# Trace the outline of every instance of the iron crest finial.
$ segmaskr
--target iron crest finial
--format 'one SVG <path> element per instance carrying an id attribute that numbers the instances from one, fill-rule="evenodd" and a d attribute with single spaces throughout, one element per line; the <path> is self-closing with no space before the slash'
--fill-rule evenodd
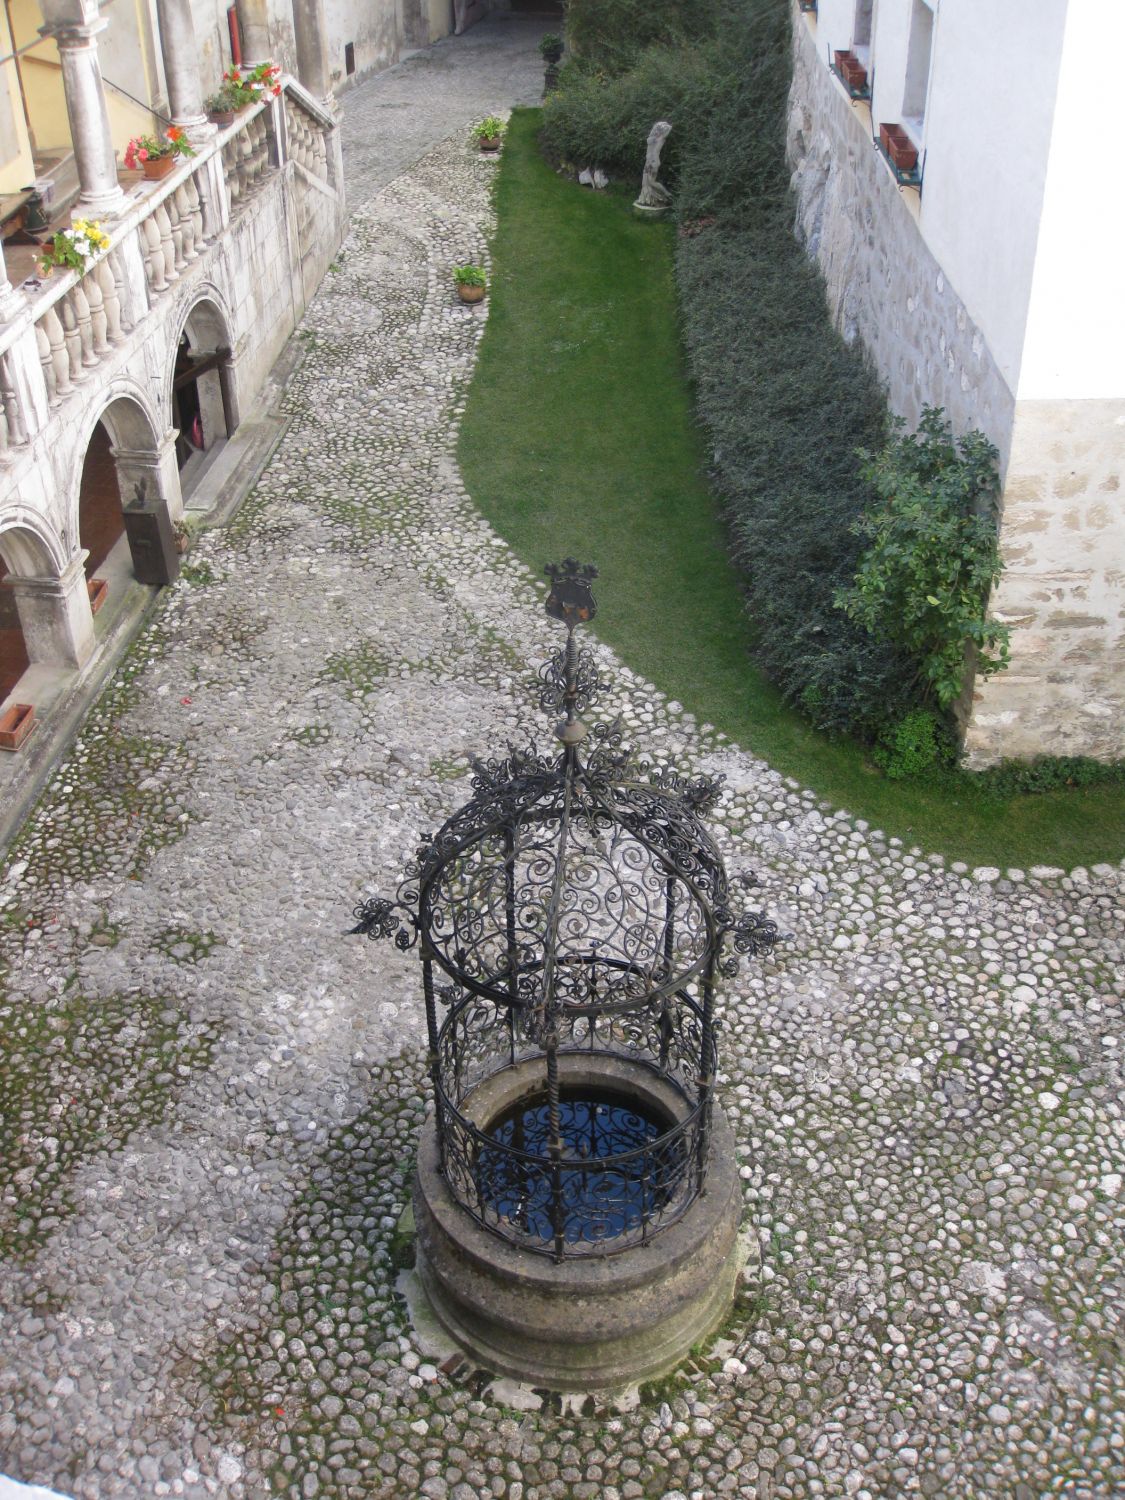
<path id="1" fill-rule="evenodd" d="M 595 565 L 579 563 L 576 559 L 569 557 L 560 562 L 547 564 L 543 570 L 552 583 L 545 605 L 546 611 L 550 616 L 563 622 L 570 632 L 578 624 L 589 623 L 597 613 L 597 604 L 592 592 L 591 583 L 599 575 Z"/>

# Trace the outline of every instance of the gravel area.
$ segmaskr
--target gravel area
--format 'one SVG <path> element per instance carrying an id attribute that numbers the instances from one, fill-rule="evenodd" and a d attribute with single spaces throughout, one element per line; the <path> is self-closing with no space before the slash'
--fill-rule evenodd
<path id="1" fill-rule="evenodd" d="M 557 643 L 540 585 L 474 511 L 455 467 L 455 431 L 486 312 L 453 300 L 450 263 L 485 257 L 494 166 L 468 147 L 467 122 L 539 91 L 538 23 L 494 21 L 380 76 L 345 100 L 352 232 L 300 332 L 306 355 L 283 396 L 291 430 L 233 524 L 204 534 L 0 870 L 0 1470 L 83 1499 L 162 1496 L 347 1500 L 709 1500 L 713 1497 L 1111 1497 L 1125 1490 L 1123 1369 L 1122 868 L 970 870 L 901 846 L 730 745 L 596 647 L 610 686 L 602 702 L 643 750 L 728 778 L 716 825 L 732 870 L 755 869 L 786 939 L 766 962 L 747 962 L 725 996 L 721 1084 L 762 1264 L 722 1342 L 628 1409 L 595 1401 L 522 1410 L 428 1362 L 397 1291 L 399 1222 L 425 1106 L 422 1008 L 416 959 L 344 934 L 358 898 L 391 890 L 416 841 L 468 795 L 467 756 L 549 733 L 527 681 Z"/>

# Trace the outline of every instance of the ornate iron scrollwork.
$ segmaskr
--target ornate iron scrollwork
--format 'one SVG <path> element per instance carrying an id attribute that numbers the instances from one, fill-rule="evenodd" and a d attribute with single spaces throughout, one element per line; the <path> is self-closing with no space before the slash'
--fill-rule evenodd
<path id="1" fill-rule="evenodd" d="M 478 1223 L 522 1248 L 556 1258 L 612 1254 L 648 1239 L 682 1214 L 701 1190 L 716 1070 L 714 988 L 717 975 L 734 973 L 741 956 L 763 954 L 778 938 L 776 925 L 759 911 L 735 912 L 731 892 L 754 878 L 728 879 L 719 848 L 701 820 L 721 796 L 723 777 L 690 774 L 630 752 L 619 720 L 586 727 L 577 716 L 596 703 L 602 686 L 592 655 L 575 647 L 574 627 L 594 617 L 593 568 L 568 559 L 546 569 L 552 582 L 546 610 L 567 627 L 567 641 L 540 672 L 540 703 L 559 718 L 555 753 L 509 747 L 507 755 L 472 761 L 472 798 L 420 844 L 394 901 L 376 897 L 357 907 L 355 932 L 421 948 L 436 1111 L 446 1182 L 455 1199 Z M 576 1100 L 560 1089 L 559 1068 L 575 1056 L 641 1068 L 680 1102 L 665 1120 L 628 1131 L 631 1109 Z M 471 1112 L 471 1096 L 483 1081 L 531 1060 L 543 1064 L 543 1095 L 512 1128 L 482 1128 Z"/>

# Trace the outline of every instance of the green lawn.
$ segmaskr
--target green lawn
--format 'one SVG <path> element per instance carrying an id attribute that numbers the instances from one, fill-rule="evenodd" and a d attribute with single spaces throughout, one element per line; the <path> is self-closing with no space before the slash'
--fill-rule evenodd
<path id="1" fill-rule="evenodd" d="M 639 223 L 629 213 L 630 192 L 592 193 L 553 174 L 534 146 L 539 112 L 526 109 L 513 115 L 500 168 L 490 314 L 460 439 L 459 458 L 474 501 L 521 558 L 535 567 L 570 554 L 599 566 L 597 633 L 629 664 L 700 718 L 841 807 L 905 841 L 976 864 L 1027 865 L 1113 862 L 1125 855 L 1125 792 L 1118 786 L 1001 800 L 884 779 L 851 743 L 826 740 L 783 704 L 751 660 L 752 634 L 705 474 L 705 451 L 693 417 L 677 323 L 671 226 Z"/>

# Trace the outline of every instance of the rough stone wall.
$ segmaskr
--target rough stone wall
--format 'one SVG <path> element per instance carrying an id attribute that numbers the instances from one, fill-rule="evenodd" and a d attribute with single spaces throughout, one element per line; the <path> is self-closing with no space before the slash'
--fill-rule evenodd
<path id="1" fill-rule="evenodd" d="M 1005 673 L 976 682 L 972 717 L 966 739 L 969 764 L 984 765 L 1002 757 L 1028 757 L 1038 754 L 1083 754 L 1109 759 L 1125 754 L 1125 500 L 1121 481 L 1125 450 L 1125 400 L 1068 402 L 1024 401 L 1017 403 L 1005 489 L 1001 542 L 1006 567 L 992 601 L 992 612 L 1011 626 L 1012 663 Z"/>
<path id="2" fill-rule="evenodd" d="M 794 79 L 790 102 L 788 148 L 797 203 L 796 234 L 824 273 L 831 315 L 847 340 L 861 338 L 887 388 L 890 407 L 913 427 L 924 404 L 944 407 L 956 433 L 981 428 L 999 449 L 1004 483 L 1001 545 L 1006 570 L 990 604 L 994 615 L 1012 625 L 1012 660 L 1007 672 L 974 683 L 965 743 L 968 765 L 1048 754 L 1085 754 L 1107 759 L 1125 755 L 1125 526 L 1119 483 L 1125 460 L 1125 401 L 1021 402 L 1017 404 L 982 335 L 922 238 L 907 190 L 900 191 L 872 143 L 869 110 L 849 102 L 821 59 L 805 24 L 794 27 Z"/>
<path id="3" fill-rule="evenodd" d="M 790 100 L 788 151 L 797 203 L 796 234 L 824 273 L 831 314 L 847 341 L 861 338 L 887 388 L 890 407 L 913 427 L 926 404 L 944 407 L 956 431 L 983 429 L 1006 459 L 1015 401 L 978 328 L 924 242 L 909 203 L 913 190 L 900 190 L 872 143 L 869 109 L 851 103 L 828 70 L 805 24 L 794 25 L 794 77 Z"/>

